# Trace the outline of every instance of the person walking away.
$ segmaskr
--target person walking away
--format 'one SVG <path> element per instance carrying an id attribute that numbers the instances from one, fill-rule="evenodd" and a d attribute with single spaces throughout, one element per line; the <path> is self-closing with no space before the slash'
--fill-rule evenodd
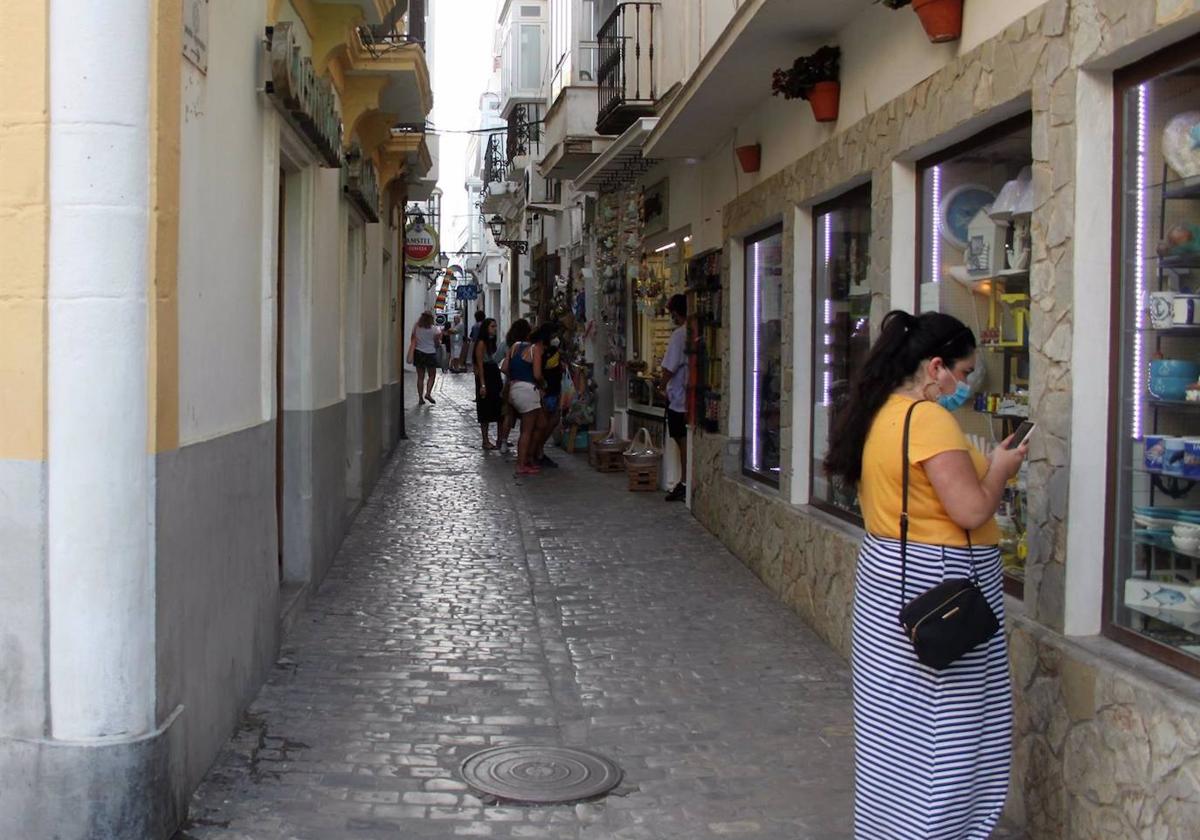
<path id="1" fill-rule="evenodd" d="M 450 365 L 450 354 L 451 338 L 448 324 L 441 329 L 439 336 L 439 361 L 443 374 L 449 374 L 451 370 Z"/>
<path id="2" fill-rule="evenodd" d="M 998 823 L 1008 788 L 1012 754 L 1013 706 L 1004 622 L 1004 598 L 995 514 L 1006 484 L 1018 471 L 1027 454 L 1027 442 L 1009 450 L 1007 441 L 986 457 L 970 445 L 952 413 L 971 395 L 966 380 L 975 366 L 976 340 L 970 329 L 951 316 L 932 312 L 916 316 L 896 310 L 885 317 L 880 335 L 854 379 L 847 402 L 833 421 L 824 467 L 828 475 L 858 488 L 867 533 L 858 556 L 852 627 L 852 675 L 855 740 L 855 840 L 984 840 Z M 921 664 L 897 617 L 903 604 L 949 578 L 975 578 L 1000 625 L 999 632 L 940 671 Z M 903 570 L 900 537 L 905 472 L 909 481 L 907 546 Z M 903 430 L 912 421 L 906 451 Z"/>
<path id="3" fill-rule="evenodd" d="M 449 335 L 449 351 L 451 372 L 462 372 L 464 366 L 461 359 L 464 340 L 464 324 L 459 316 L 455 316 L 451 326 L 448 331 Z"/>
<path id="4" fill-rule="evenodd" d="M 498 443 L 502 450 L 506 450 L 510 447 L 509 438 L 512 429 L 516 423 L 517 416 L 514 408 L 508 398 L 511 379 L 508 374 L 507 361 L 508 349 L 516 343 L 528 340 L 531 333 L 531 327 L 527 319 L 521 318 L 513 322 L 505 336 L 504 340 L 499 344 L 494 358 L 501 367 L 501 371 L 505 376 L 505 387 L 503 395 L 502 416 L 498 432 Z"/>
<path id="5" fill-rule="evenodd" d="M 531 461 L 541 467 L 557 468 L 558 464 L 545 454 L 545 445 L 559 422 L 563 371 L 562 356 L 560 350 L 561 340 L 557 323 L 550 322 L 539 326 L 532 335 L 530 340 L 541 345 L 543 356 L 543 376 L 545 387 L 542 396 L 542 408 Z"/>
<path id="6" fill-rule="evenodd" d="M 518 442 L 518 461 L 516 471 L 517 477 L 539 474 L 541 470 L 532 461 L 541 408 L 541 390 L 544 386 L 542 367 L 542 345 L 535 342 L 520 341 L 509 348 L 506 360 L 510 379 L 509 386 L 509 401 L 520 418 L 520 436 Z"/>
<path id="7" fill-rule="evenodd" d="M 493 357 L 496 350 L 498 326 L 494 319 L 485 319 L 480 326 L 474 345 L 474 371 L 477 395 L 476 400 L 477 418 L 481 428 L 483 450 L 494 450 L 499 447 L 488 438 L 489 426 L 493 423 L 500 425 L 501 417 L 502 395 L 504 384 L 499 367 Z"/>
<path id="8" fill-rule="evenodd" d="M 668 301 L 668 310 L 676 327 L 669 341 L 662 363 L 662 387 L 668 400 L 667 419 L 668 434 L 678 447 L 681 471 L 680 480 L 666 496 L 666 501 L 683 501 L 686 497 L 686 480 L 688 468 L 687 447 L 687 388 L 689 363 L 687 353 L 687 299 L 683 294 L 676 294 Z"/>
<path id="9" fill-rule="evenodd" d="M 420 315 L 412 333 L 408 355 L 417 370 L 419 405 L 426 402 L 437 404 L 431 395 L 438 364 L 437 354 L 440 338 L 440 332 L 434 324 L 432 312 L 426 311 Z"/>
<path id="10" fill-rule="evenodd" d="M 477 309 L 474 314 L 474 324 L 471 328 L 468 338 L 468 341 L 464 349 L 464 359 L 469 361 L 474 366 L 475 354 L 475 343 L 479 340 L 483 322 L 486 318 L 483 311 Z"/>

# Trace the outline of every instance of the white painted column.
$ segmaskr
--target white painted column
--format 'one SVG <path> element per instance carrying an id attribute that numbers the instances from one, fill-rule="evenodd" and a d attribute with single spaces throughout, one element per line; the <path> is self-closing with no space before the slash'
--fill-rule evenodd
<path id="1" fill-rule="evenodd" d="M 1088 140 L 1077 144 L 1074 242 L 1089 246 L 1074 248 L 1074 262 L 1071 409 L 1064 627 L 1065 635 L 1091 635 L 1100 633 L 1103 608 L 1106 498 L 1111 452 L 1097 441 L 1107 440 L 1109 413 L 1109 366 L 1104 363 L 1106 350 L 1111 344 L 1113 193 L 1113 160 L 1115 140 L 1112 75 L 1108 72 L 1080 72 L 1076 88 L 1077 136 Z M 1035 452 L 1043 445 L 1034 441 Z"/>
<path id="2" fill-rule="evenodd" d="M 794 255 L 792 276 L 793 280 L 793 334 L 792 445 L 791 449 L 792 473 L 789 499 L 793 505 L 809 505 L 811 494 L 814 398 L 813 393 L 814 336 L 813 287 L 817 278 L 813 275 L 815 241 L 813 235 L 814 215 L 812 207 L 796 207 L 793 214 Z"/>
<path id="3" fill-rule="evenodd" d="M 910 312 L 914 312 L 918 283 L 916 275 L 917 221 L 916 217 L 918 181 L 915 163 L 908 161 L 894 161 L 891 166 L 892 182 L 892 215 L 890 267 L 890 291 L 889 310 L 901 309 Z M 877 337 L 880 326 L 872 319 L 872 338 Z"/>
<path id="4" fill-rule="evenodd" d="M 150 5 L 143 0 L 116 0 L 86 4 L 52 0 L 50 56 L 50 169 L 48 442 L 49 685 L 52 737 L 65 740 L 125 739 L 154 729 L 155 623 L 153 547 L 153 458 L 148 453 L 148 237 Z M 87 49 L 62 33 L 87 32 L 90 43 L 112 45 L 113 49 Z"/>

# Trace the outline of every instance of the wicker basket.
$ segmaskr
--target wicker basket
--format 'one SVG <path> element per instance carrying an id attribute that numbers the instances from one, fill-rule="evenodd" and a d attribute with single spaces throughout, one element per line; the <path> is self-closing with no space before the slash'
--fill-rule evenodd
<path id="1" fill-rule="evenodd" d="M 588 432 L 588 441 L 587 452 L 589 465 L 593 467 L 597 466 L 596 444 L 608 436 L 608 431 Z"/>
<path id="2" fill-rule="evenodd" d="M 596 453 L 596 468 L 599 472 L 606 473 L 614 473 L 621 472 L 625 470 L 623 452 L 619 449 L 614 450 L 610 449 L 599 449 Z"/>
<path id="3" fill-rule="evenodd" d="M 659 466 L 655 464 L 647 467 L 627 467 L 628 483 L 629 492 L 653 492 L 659 490 Z"/>

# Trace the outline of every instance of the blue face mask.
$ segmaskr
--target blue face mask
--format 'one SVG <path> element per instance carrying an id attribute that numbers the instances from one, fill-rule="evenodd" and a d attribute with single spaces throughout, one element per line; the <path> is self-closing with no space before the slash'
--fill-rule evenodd
<path id="1" fill-rule="evenodd" d="M 966 404 L 971 395 L 971 388 L 966 382 L 958 381 L 955 393 L 948 395 L 940 395 L 937 400 L 940 405 L 950 411 L 954 411 Z"/>

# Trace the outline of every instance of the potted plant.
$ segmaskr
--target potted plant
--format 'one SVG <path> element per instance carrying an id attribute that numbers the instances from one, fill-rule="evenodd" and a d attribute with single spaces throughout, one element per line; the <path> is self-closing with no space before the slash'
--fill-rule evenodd
<path id="1" fill-rule="evenodd" d="M 894 10 L 911 5 L 918 16 L 931 42 L 940 43 L 957 40 L 961 38 L 964 0 L 876 0 L 890 9 Z"/>
<path id="2" fill-rule="evenodd" d="M 773 95 L 782 95 L 787 99 L 803 98 L 809 101 L 817 122 L 832 122 L 838 119 L 840 88 L 839 76 L 840 62 L 840 48 L 826 45 L 813 54 L 797 58 L 790 69 L 775 69 L 772 82 Z"/>

